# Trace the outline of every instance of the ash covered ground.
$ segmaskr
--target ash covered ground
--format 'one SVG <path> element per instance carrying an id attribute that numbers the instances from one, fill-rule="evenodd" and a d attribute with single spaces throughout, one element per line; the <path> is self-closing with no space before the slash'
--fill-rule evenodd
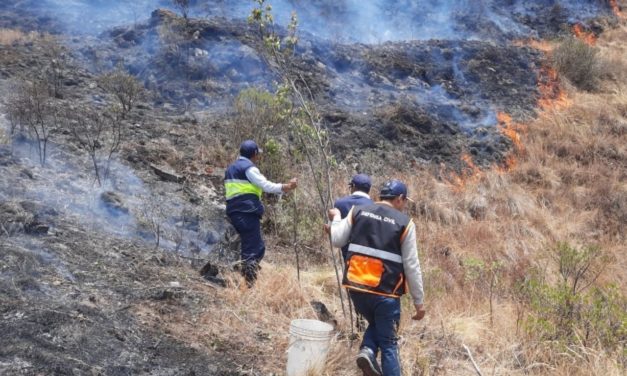
<path id="1" fill-rule="evenodd" d="M 246 87 L 274 88 L 277 77 L 273 67 L 266 65 L 257 33 L 245 20 L 253 4 L 247 1 L 192 1 L 190 22 L 178 23 L 173 32 L 183 37 L 176 53 L 164 52 L 163 28 L 180 19 L 166 1 L 23 1 L 0 1 L 0 27 L 52 33 L 62 39 L 69 64 L 59 72 L 62 84 L 59 100 L 86 107 L 107 102 L 107 95 L 95 84 L 100 73 L 119 65 L 138 78 L 150 95 L 137 104 L 127 120 L 127 140 L 113 161 L 110 178 L 104 186 L 96 189 L 88 160 L 63 129 L 52 129 L 48 164 L 40 167 L 32 142 L 18 133 L 9 145 L 0 145 L 0 316 L 0 374 L 212 375 L 247 374 L 241 366 L 253 359 L 229 357 L 224 352 L 206 353 L 162 331 L 155 322 L 166 320 L 172 305 L 193 312 L 221 303 L 199 300 L 201 282 L 190 259 L 206 257 L 224 232 L 220 169 L 224 161 L 206 165 L 198 158 L 203 142 L 212 137 L 227 144 L 233 98 Z M 537 81 L 544 57 L 534 49 L 513 46 L 512 41 L 529 38 L 556 38 L 579 22 L 592 32 L 601 32 L 611 11 L 606 1 L 499 0 L 479 2 L 440 1 L 436 7 L 425 1 L 309 1 L 276 1 L 277 25 L 285 25 L 293 8 L 300 17 L 300 41 L 290 71 L 309 87 L 332 136 L 332 147 L 340 162 L 375 170 L 377 166 L 397 166 L 401 154 L 403 167 L 420 164 L 463 169 L 462 155 L 469 154 L 479 167 L 502 163 L 513 145 L 498 129 L 496 112 L 505 112 L 520 120 L 533 116 L 539 96 Z M 37 76 L 49 51 L 35 41 L 0 46 L 0 85 L 4 98 L 10 93 L 13 80 Z M 144 219 L 159 214 L 162 224 L 159 248 L 155 249 L 155 232 Z M 147 305 L 160 314 L 156 321 L 141 315 Z M 0 125 L 8 130 L 8 119 L 0 118 Z"/>

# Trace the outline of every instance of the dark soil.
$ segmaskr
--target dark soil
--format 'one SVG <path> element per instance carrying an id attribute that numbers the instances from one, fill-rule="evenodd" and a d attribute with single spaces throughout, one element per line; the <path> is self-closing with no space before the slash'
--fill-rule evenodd
<path id="1" fill-rule="evenodd" d="M 180 341 L 175 335 L 141 321 L 134 311 L 151 302 L 160 301 L 163 311 L 175 306 L 190 313 L 190 317 L 207 303 L 198 301 L 190 285 L 200 285 L 188 264 L 170 254 L 147 248 L 145 244 L 117 239 L 90 229 L 80 228 L 59 218 L 50 234 L 33 238 L 28 236 L 0 237 L 0 314 L 2 318 L 0 329 L 3 334 L 0 339 L 0 373 L 10 375 L 87 375 L 239 375 L 236 365 L 216 355 L 208 354 Z"/>

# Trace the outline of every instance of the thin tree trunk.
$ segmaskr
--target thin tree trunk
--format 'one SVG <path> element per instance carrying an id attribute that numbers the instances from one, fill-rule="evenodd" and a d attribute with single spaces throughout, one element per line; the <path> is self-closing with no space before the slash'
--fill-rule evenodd
<path id="1" fill-rule="evenodd" d="M 295 198 L 291 201 L 293 201 L 293 245 L 296 261 L 297 279 L 300 286 L 300 266 L 299 253 L 297 244 L 298 238 L 298 222 L 299 220 L 297 204 Z"/>
<path id="2" fill-rule="evenodd" d="M 102 182 L 101 182 L 99 170 L 97 161 L 95 153 L 95 150 L 92 150 L 90 154 L 91 154 L 91 157 L 97 181 L 99 186 L 102 187 Z"/>

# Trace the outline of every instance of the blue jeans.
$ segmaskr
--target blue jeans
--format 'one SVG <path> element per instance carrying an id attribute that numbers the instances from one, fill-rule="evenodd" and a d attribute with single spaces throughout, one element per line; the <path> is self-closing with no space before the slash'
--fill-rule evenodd
<path id="1" fill-rule="evenodd" d="M 355 291 L 350 291 L 350 296 L 355 307 L 356 312 L 362 315 L 367 321 L 369 325 L 365 332 L 361 347 L 368 347 L 377 355 L 380 350 L 381 353 L 381 367 L 384 376 L 401 376 L 397 333 L 400 320 L 400 312 L 401 310 L 400 299 Z"/>
<path id="2" fill-rule="evenodd" d="M 263 240 L 260 225 L 260 216 L 255 213 L 250 213 L 235 212 L 227 214 L 232 224 L 240 236 L 241 240 L 241 253 L 240 251 L 241 260 L 246 264 L 254 263 L 258 264 L 264 256 L 265 252 L 265 244 Z"/>

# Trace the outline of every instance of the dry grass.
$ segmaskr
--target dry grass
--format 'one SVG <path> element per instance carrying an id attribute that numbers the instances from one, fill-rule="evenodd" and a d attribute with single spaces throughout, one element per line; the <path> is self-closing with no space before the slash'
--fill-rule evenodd
<path id="1" fill-rule="evenodd" d="M 566 88 L 572 105 L 567 108 L 547 110 L 528 126 L 528 133 L 523 140 L 527 153 L 518 160 L 517 167 L 509 173 L 489 172 L 469 181 L 461 191 L 446 187 L 424 172 L 406 178 L 418 199 L 417 220 L 422 248 L 421 260 L 426 272 L 427 300 L 430 308 L 425 330 L 448 326 L 453 338 L 477 349 L 475 357 L 484 370 L 494 374 L 618 375 L 624 372 L 625 354 L 605 352 L 602 348 L 568 345 L 556 342 L 537 342 L 533 335 L 519 336 L 521 329 L 517 324 L 516 304 L 507 292 L 513 282 L 525 277 L 527 267 L 545 259 L 543 254 L 548 245 L 560 240 L 567 240 L 576 244 L 595 244 L 601 246 L 614 260 L 598 283 L 614 283 L 624 287 L 627 279 L 624 254 L 627 217 L 627 106 L 627 79 L 625 75 L 627 29 L 624 25 L 599 39 L 600 55 L 609 64 L 599 93 L 592 94 Z M 431 372 L 445 371 L 454 374 L 472 374 L 459 351 L 459 342 L 442 358 L 442 348 L 422 339 L 421 347 L 402 348 L 406 374 L 426 374 L 424 363 L 426 358 Z M 502 282 L 506 288 L 497 294 L 493 327 L 485 319 L 489 313 L 488 294 L 465 281 L 462 262 L 467 257 L 485 260 L 499 259 L 506 263 Z"/>
<path id="2" fill-rule="evenodd" d="M 10 136 L 7 133 L 3 128 L 0 128 L 0 145 L 4 145 L 9 144 L 10 140 Z"/>
<path id="3" fill-rule="evenodd" d="M 11 45 L 16 42 L 25 42 L 30 41 L 38 37 L 38 34 L 34 32 L 26 33 L 19 30 L 12 29 L 0 28 L 0 45 L 7 45 L 5 46 Z"/>
<path id="4" fill-rule="evenodd" d="M 397 177 L 406 181 L 416 202 L 409 210 L 417 225 L 426 292 L 427 315 L 424 321 L 415 322 L 410 319 L 412 307 L 404 297 L 400 347 L 404 375 L 475 375 L 463 345 L 467 345 L 485 375 L 620 375 L 625 373 L 625 352 L 608 352 L 599 346 L 549 341 L 525 330 L 524 321 L 528 311 L 516 295 L 516 284 L 529 276 L 531 267 L 546 267 L 548 249 L 557 241 L 600 246 L 613 261 L 598 281 L 599 285 L 615 283 L 623 289 L 627 284 L 627 258 L 624 254 L 627 217 L 627 79 L 621 68 L 606 73 L 596 93 L 583 93 L 571 87 L 565 87 L 571 107 L 547 109 L 528 125 L 528 132 L 522 139 L 526 151 L 511 172 L 487 171 L 467 182 L 462 190 L 437 180 L 430 170 L 416 169 L 409 174 L 377 171 L 374 187 L 387 178 Z M 283 374 L 286 362 L 289 322 L 297 318 L 317 318 L 308 301 L 315 299 L 324 302 L 337 317 L 341 332 L 348 333 L 350 323 L 342 317 L 333 271 L 327 264 L 319 265 L 320 257 L 328 259 L 324 237 L 320 237 L 319 249 L 303 248 L 301 284 L 297 282 L 291 249 L 276 253 L 274 239 L 268 239 L 269 253 L 255 289 L 247 289 L 237 274 L 231 276 L 231 288 L 214 290 L 195 278 L 189 282 L 207 303 L 208 310 L 191 315 L 180 307 L 169 313 L 171 319 L 165 324 L 172 335 L 207 351 L 217 351 L 249 365 L 248 374 Z M 333 343 L 324 375 L 358 375 L 353 359 L 358 347 L 341 338 Z M 616 67 L 627 62 L 627 26 L 603 34 L 597 42 L 601 57 Z M 488 272 L 473 277 L 467 265 L 469 260 L 486 266 L 499 261 L 498 281 L 491 289 Z M 335 195 L 346 194 L 346 178 L 354 171 L 340 171 L 333 178 Z M 157 320 L 156 305 L 141 312 L 145 320 Z M 316 194 L 303 183 L 303 198 L 315 202 Z"/>

